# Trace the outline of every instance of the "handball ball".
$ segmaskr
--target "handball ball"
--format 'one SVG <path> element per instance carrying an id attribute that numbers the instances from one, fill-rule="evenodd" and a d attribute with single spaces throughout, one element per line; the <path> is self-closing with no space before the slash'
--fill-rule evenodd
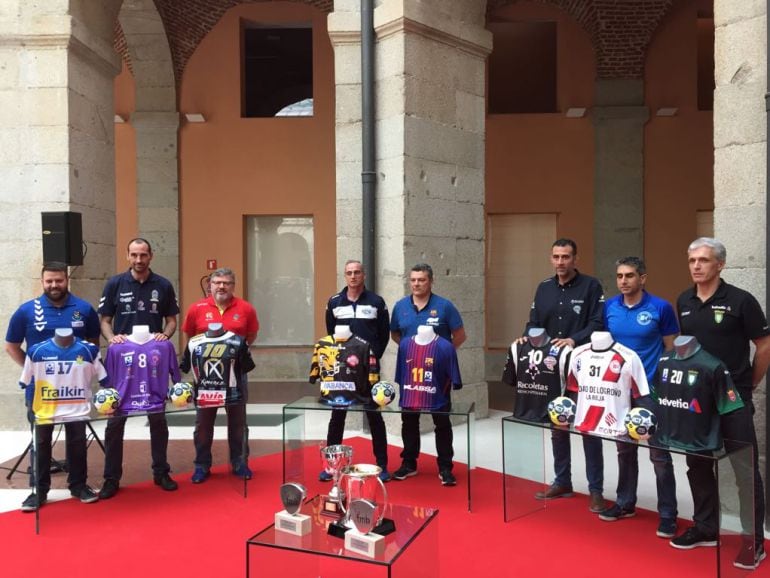
<path id="1" fill-rule="evenodd" d="M 655 433 L 657 426 L 657 418 L 652 412 L 644 408 L 638 407 L 630 410 L 626 415 L 624 419 L 624 424 L 630 437 L 637 440 L 648 440 Z"/>
<path id="2" fill-rule="evenodd" d="M 398 385 L 394 382 L 386 381 L 380 381 L 373 385 L 371 394 L 373 401 L 379 406 L 385 406 L 391 403 L 395 398 Z"/>
<path id="3" fill-rule="evenodd" d="M 113 388 L 104 388 L 97 390 L 93 397 L 93 403 L 98 413 L 105 415 L 112 414 L 117 410 L 120 403 L 120 397 L 118 391 Z"/>
<path id="4" fill-rule="evenodd" d="M 548 404 L 548 413 L 550 418 L 554 425 L 561 426 L 566 426 L 573 422 L 575 417 L 576 405 L 571 399 L 565 396 L 561 396 L 551 400 Z"/>
<path id="5" fill-rule="evenodd" d="M 175 407 L 184 407 L 192 401 L 194 396 L 194 388 L 190 383 L 184 382 L 180 382 L 172 385 L 169 389 L 169 397 Z"/>

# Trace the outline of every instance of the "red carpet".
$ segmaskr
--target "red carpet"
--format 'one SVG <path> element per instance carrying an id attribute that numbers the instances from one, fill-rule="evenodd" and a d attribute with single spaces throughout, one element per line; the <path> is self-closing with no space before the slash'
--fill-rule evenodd
<path id="1" fill-rule="evenodd" d="M 250 460 L 254 474 L 246 500 L 242 495 L 243 483 L 219 467 L 205 484 L 191 485 L 188 474 L 177 476 L 181 490 L 167 495 L 149 482 L 126 487 L 113 500 L 87 505 L 72 500 L 46 505 L 41 511 L 41 533 L 35 536 L 33 515 L 18 511 L 0 514 L 1 575 L 5 578 L 26 578 L 38 571 L 51 575 L 87 577 L 236 577 L 245 575 L 245 540 L 272 522 L 274 513 L 281 509 L 277 490 L 283 473 L 280 453 Z M 644 575 L 688 577 L 715 576 L 715 548 L 676 551 L 655 535 L 657 515 L 641 510 L 636 517 L 614 523 L 603 522 L 588 512 L 586 496 L 558 500 L 539 512 L 507 523 L 503 522 L 502 475 L 481 468 L 473 472 L 473 513 L 467 513 L 465 466 L 456 466 L 457 487 L 441 487 L 434 458 L 422 455 L 418 476 L 387 485 L 392 502 L 439 507 L 438 531 L 441 547 L 441 560 L 424 560 L 425 564 L 440 564 L 440 576 L 459 577 Z M 723 563 L 723 576 L 770 576 L 770 563 L 766 561 L 759 571 L 750 574 Z M 369 441 L 356 439 L 350 441 L 360 457 L 370 455 Z M 518 505 L 535 491 L 525 482 L 519 482 Z M 262 568 L 252 576 L 282 576 L 284 568 Z M 330 486 L 308 480 L 310 496 Z M 399 464 L 398 448 L 391 448 L 391 464 Z"/>

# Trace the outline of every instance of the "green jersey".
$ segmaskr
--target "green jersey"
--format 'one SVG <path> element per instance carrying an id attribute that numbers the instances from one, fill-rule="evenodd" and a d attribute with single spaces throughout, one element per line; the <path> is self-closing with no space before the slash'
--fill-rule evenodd
<path id="1" fill-rule="evenodd" d="M 655 375 L 652 394 L 657 403 L 656 412 L 658 420 L 657 441 L 664 445 L 691 451 L 717 450 L 723 445 L 720 427 L 720 416 L 741 408 L 744 404 L 734 385 L 729 372 L 721 361 L 700 348 L 688 358 L 678 358 L 672 353 L 661 356 Z"/>

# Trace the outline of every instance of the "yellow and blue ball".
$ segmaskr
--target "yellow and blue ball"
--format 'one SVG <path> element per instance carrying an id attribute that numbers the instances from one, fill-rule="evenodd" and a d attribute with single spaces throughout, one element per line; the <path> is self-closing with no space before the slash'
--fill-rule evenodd
<path id="1" fill-rule="evenodd" d="M 374 402 L 379 406 L 385 406 L 391 403 L 395 399 L 398 386 L 395 382 L 387 381 L 379 381 L 372 388 L 371 395 Z"/>
<path id="2" fill-rule="evenodd" d="M 120 396 L 118 391 L 114 388 L 103 388 L 96 391 L 93 396 L 93 403 L 98 413 L 104 415 L 108 415 L 113 413 L 118 409 L 120 402 Z"/>

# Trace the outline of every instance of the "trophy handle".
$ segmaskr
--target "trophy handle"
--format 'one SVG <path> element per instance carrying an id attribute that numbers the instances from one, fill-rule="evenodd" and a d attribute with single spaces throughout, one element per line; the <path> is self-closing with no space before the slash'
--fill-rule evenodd
<path id="1" fill-rule="evenodd" d="M 382 522 L 385 516 L 385 511 L 389 503 L 387 490 L 383 481 L 378 475 L 376 480 L 378 481 L 383 493 L 383 501 L 382 505 L 381 512 L 376 525 L 379 526 Z"/>

